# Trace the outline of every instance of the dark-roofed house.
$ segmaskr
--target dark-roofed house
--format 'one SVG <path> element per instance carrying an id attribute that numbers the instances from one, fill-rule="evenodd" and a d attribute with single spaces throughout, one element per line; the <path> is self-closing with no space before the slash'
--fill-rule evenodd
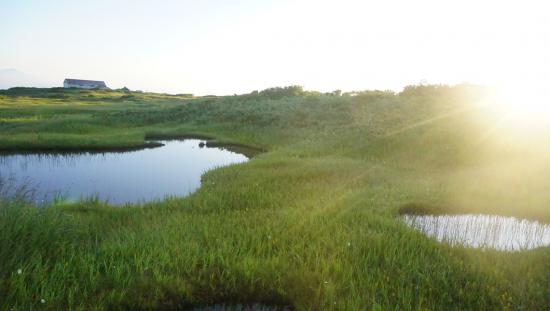
<path id="1" fill-rule="evenodd" d="M 77 79 L 65 79 L 64 82 L 64 88 L 73 88 L 94 89 L 107 89 L 107 87 L 104 81 L 83 80 Z"/>

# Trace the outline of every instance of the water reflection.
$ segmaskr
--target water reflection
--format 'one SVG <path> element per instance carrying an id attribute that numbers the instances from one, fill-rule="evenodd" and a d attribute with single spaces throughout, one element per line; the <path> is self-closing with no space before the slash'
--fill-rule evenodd
<path id="1" fill-rule="evenodd" d="M 60 194 L 64 199 L 73 200 L 95 196 L 114 204 L 131 203 L 161 199 L 167 196 L 184 196 L 200 187 L 200 177 L 205 171 L 218 167 L 248 161 L 246 156 L 220 148 L 199 148 L 200 140 L 191 139 L 182 141 L 162 141 L 164 146 L 156 148 L 125 152 L 89 153 L 64 153 L 20 154 L 0 155 L 0 175 L 6 177 L 12 176 L 16 184 L 29 183 L 36 187 L 36 198 L 50 201 Z"/>
<path id="2" fill-rule="evenodd" d="M 506 251 L 515 251 L 531 249 L 550 245 L 550 225 L 540 223 L 536 221 L 521 220 L 513 217 L 509 217 L 485 215 L 404 215 L 404 221 L 410 226 L 419 230 L 428 236 L 453 245 L 461 245 L 476 248 L 489 248 Z"/>

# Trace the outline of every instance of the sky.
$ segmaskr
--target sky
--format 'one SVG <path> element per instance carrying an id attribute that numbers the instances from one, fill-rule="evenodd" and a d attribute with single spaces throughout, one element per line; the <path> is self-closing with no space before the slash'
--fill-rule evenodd
<path id="1" fill-rule="evenodd" d="M 146 91 L 222 95 L 248 92 L 276 86 L 301 85 L 307 89 L 319 91 L 381 89 L 400 90 L 403 86 L 421 83 L 468 83 L 535 86 L 543 90 L 550 83 L 550 7 L 543 1 L 502 1 L 392 0 L 388 1 L 258 0 L 152 1 L 130 0 L 58 1 L 0 0 L 0 69 L 13 69 L 33 77 L 34 86 L 61 86 L 64 78 L 103 80 L 112 88 L 127 87 Z"/>

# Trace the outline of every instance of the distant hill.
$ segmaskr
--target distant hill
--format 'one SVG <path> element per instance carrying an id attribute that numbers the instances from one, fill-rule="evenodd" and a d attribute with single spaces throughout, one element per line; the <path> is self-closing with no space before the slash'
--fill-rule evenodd
<path id="1" fill-rule="evenodd" d="M 54 85 L 45 81 L 35 76 L 25 73 L 13 68 L 7 68 L 5 69 L 0 69 L 0 89 L 8 89 L 8 88 L 21 86 L 28 87 L 48 87 Z"/>

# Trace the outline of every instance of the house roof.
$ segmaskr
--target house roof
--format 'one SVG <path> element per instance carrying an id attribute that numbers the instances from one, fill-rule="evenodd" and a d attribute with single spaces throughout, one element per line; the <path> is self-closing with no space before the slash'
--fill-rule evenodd
<path id="1" fill-rule="evenodd" d="M 86 86 L 95 86 L 106 87 L 106 85 L 104 81 L 85 80 L 75 79 L 65 79 L 64 83 L 65 82 L 71 84 Z"/>

